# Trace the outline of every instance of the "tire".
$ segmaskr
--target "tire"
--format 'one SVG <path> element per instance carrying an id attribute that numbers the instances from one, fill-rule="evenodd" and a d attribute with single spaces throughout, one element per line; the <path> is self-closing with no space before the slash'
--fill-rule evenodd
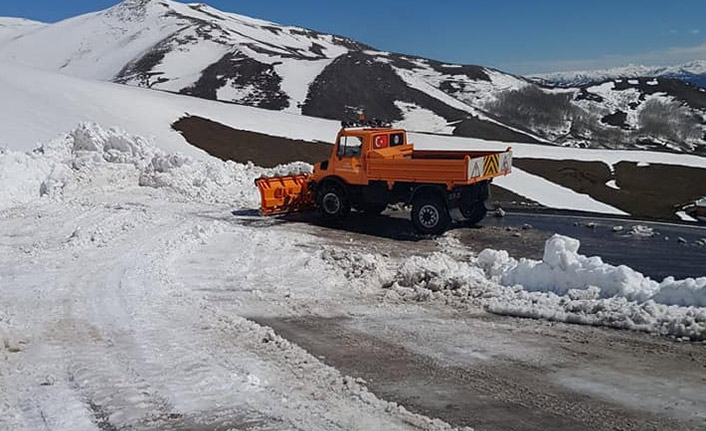
<path id="1" fill-rule="evenodd" d="M 342 220 L 347 217 L 351 210 L 351 206 L 349 198 L 343 186 L 330 182 L 323 185 L 317 194 L 317 207 L 323 220 L 327 222 L 334 222 Z"/>
<path id="2" fill-rule="evenodd" d="M 475 226 L 486 217 L 487 212 L 487 208 L 485 202 L 481 202 L 474 206 L 474 207 L 471 211 L 466 217 L 465 223 L 469 226 Z"/>
<path id="3" fill-rule="evenodd" d="M 447 206 L 443 199 L 437 195 L 426 193 L 414 198 L 411 217 L 414 228 L 418 233 L 436 235 L 446 231 L 451 221 Z"/>
<path id="4" fill-rule="evenodd" d="M 461 192 L 460 209 L 465 219 L 464 223 L 469 226 L 474 226 L 485 218 L 487 211 L 486 203 L 489 199 L 490 196 L 489 183 L 485 182 L 476 185 L 464 187 Z"/>
<path id="5" fill-rule="evenodd" d="M 356 209 L 366 215 L 373 216 L 379 215 L 387 209 L 387 204 L 381 204 L 369 203 L 365 203 L 357 204 Z"/>

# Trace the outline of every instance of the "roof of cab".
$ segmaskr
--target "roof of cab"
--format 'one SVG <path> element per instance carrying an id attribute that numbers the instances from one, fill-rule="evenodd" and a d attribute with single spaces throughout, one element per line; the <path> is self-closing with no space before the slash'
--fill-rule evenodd
<path id="1" fill-rule="evenodd" d="M 406 133 L 405 129 L 385 128 L 345 128 L 341 130 L 342 133 L 346 133 L 348 132 L 360 134 L 361 132 L 366 134 L 383 133 Z"/>

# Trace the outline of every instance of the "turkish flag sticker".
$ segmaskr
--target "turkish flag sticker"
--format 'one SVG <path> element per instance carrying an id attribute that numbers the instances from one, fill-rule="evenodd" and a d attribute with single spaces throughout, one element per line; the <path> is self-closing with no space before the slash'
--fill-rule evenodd
<path id="1" fill-rule="evenodd" d="M 389 136 L 387 135 L 379 135 L 374 137 L 374 148 L 376 149 L 380 149 L 389 147 Z"/>

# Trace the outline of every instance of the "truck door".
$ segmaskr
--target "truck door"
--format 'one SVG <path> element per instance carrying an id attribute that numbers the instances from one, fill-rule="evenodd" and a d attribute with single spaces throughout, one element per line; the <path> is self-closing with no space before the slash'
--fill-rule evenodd
<path id="1" fill-rule="evenodd" d="M 365 175 L 364 167 L 362 161 L 363 138 L 358 136 L 348 136 L 344 135 L 339 138 L 337 153 L 336 173 L 340 176 L 347 182 L 353 184 L 361 184 L 365 183 L 364 179 Z"/>

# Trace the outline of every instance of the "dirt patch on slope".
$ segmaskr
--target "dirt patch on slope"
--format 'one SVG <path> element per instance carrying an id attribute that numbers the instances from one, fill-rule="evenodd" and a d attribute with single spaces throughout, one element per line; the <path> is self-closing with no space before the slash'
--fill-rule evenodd
<path id="1" fill-rule="evenodd" d="M 189 143 L 222 160 L 230 160 L 242 163 L 252 162 L 256 165 L 266 167 L 272 167 L 283 164 L 299 161 L 315 163 L 328 159 L 332 148 L 331 144 L 309 142 L 278 137 L 247 131 L 234 129 L 219 123 L 206 119 L 192 116 L 182 118 L 171 126 L 181 133 Z"/>
<path id="2" fill-rule="evenodd" d="M 605 163 L 564 160 L 526 159 L 515 159 L 513 163 L 521 169 L 578 192 L 587 194 L 597 200 L 609 204 L 638 217 L 668 219 L 677 219 L 675 206 L 692 201 L 706 194 L 706 169 L 671 165 L 652 164 L 648 166 L 638 166 L 633 162 L 621 162 L 615 165 L 614 175 Z M 616 182 L 617 190 L 605 184 L 612 180 Z"/>

